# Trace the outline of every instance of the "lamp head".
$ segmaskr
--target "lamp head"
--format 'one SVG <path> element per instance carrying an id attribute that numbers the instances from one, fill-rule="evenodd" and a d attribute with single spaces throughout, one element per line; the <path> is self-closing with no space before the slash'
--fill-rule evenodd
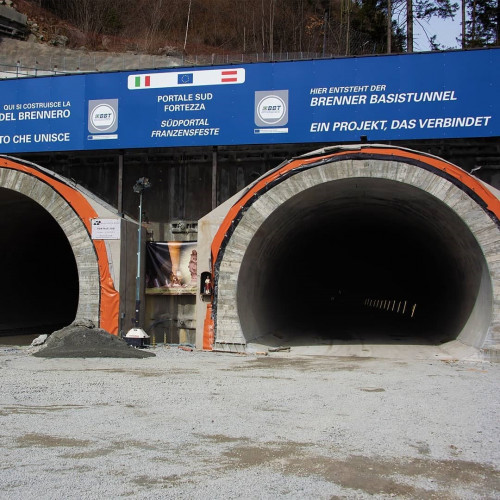
<path id="1" fill-rule="evenodd" d="M 133 191 L 136 193 L 140 193 L 146 189 L 151 188 L 151 184 L 148 177 L 140 177 L 142 178 L 138 179 L 133 187 Z"/>

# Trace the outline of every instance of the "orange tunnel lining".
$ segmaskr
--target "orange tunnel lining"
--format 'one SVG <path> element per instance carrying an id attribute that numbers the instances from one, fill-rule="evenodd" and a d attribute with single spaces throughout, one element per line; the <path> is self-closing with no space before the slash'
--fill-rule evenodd
<path id="1" fill-rule="evenodd" d="M 92 240 L 97 255 L 100 280 L 100 322 L 99 327 L 115 335 L 118 335 L 119 302 L 119 294 L 115 287 L 109 270 L 108 257 L 105 242 L 101 240 Z M 83 222 L 89 234 L 91 234 L 91 219 L 99 216 L 82 194 L 75 189 L 39 171 L 32 167 L 15 162 L 6 158 L 2 158 L 0 162 L 0 166 L 15 170 L 21 171 L 38 178 L 55 189 L 72 207 Z"/>

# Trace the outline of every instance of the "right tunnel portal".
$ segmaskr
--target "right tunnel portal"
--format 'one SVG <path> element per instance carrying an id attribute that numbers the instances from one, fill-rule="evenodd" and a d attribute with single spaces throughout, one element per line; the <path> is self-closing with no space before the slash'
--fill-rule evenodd
<path id="1" fill-rule="evenodd" d="M 215 267 L 216 289 L 214 305 L 216 345 L 230 342 L 244 344 L 271 336 L 285 339 L 292 345 L 335 342 L 398 343 L 440 344 L 454 339 L 478 348 L 496 343 L 498 314 L 494 293 L 498 279 L 496 261 L 499 238 L 497 219 L 478 194 L 453 178 L 450 164 L 445 175 L 421 159 L 389 157 L 385 150 L 365 156 L 361 148 L 356 154 L 309 157 L 293 168 L 273 172 L 266 181 L 258 181 L 233 211 L 231 224 L 221 245 Z"/>
<path id="2" fill-rule="evenodd" d="M 241 267 L 237 293 L 239 315 L 243 330 L 250 337 L 252 331 L 291 336 L 297 341 L 309 332 L 326 340 L 348 340 L 363 337 L 369 342 L 415 341 L 416 336 L 422 341 L 436 343 L 455 339 L 466 323 L 480 294 L 492 289 L 486 263 L 480 247 L 465 223 L 450 209 L 439 200 L 412 186 L 389 180 L 362 178 L 327 182 L 305 190 L 282 205 L 261 226 L 248 247 Z M 491 315 L 487 305 L 482 314 Z"/>

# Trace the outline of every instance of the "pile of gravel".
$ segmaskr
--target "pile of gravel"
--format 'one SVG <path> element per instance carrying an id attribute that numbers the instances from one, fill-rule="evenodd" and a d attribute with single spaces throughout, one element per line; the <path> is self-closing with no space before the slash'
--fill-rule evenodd
<path id="1" fill-rule="evenodd" d="M 155 354 L 129 346 L 125 341 L 113 335 L 102 329 L 96 328 L 94 324 L 90 321 L 75 321 L 70 325 L 51 334 L 43 348 L 33 354 L 32 356 L 50 358 L 142 358 L 155 356 Z"/>

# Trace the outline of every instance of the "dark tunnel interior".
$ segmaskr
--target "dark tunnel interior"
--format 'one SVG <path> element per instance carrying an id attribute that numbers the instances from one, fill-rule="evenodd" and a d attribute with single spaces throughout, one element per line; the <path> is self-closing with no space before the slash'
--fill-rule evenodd
<path id="1" fill-rule="evenodd" d="M 489 304 L 484 300 L 478 305 L 479 298 L 489 294 L 480 291 L 491 286 L 484 257 L 476 240 L 464 222 L 444 203 L 426 192 L 406 184 L 381 179 L 357 178 L 325 183 L 302 192 L 281 205 L 263 224 L 250 242 L 241 266 L 237 293 L 240 322 L 247 341 L 259 335 L 285 332 L 299 343 L 306 343 L 311 332 L 327 341 L 363 338 L 372 343 L 410 343 L 437 344 L 458 338 L 468 321 L 474 308 L 483 307 L 487 317 Z"/>
<path id="2" fill-rule="evenodd" d="M 77 268 L 73 252 L 66 236 L 51 214 L 30 198 L 16 191 L 0 188 L 0 254 L 3 270 L 0 292 L 0 336 L 13 335 L 50 333 L 72 322 L 75 318 L 78 304 L 79 285 Z"/>

